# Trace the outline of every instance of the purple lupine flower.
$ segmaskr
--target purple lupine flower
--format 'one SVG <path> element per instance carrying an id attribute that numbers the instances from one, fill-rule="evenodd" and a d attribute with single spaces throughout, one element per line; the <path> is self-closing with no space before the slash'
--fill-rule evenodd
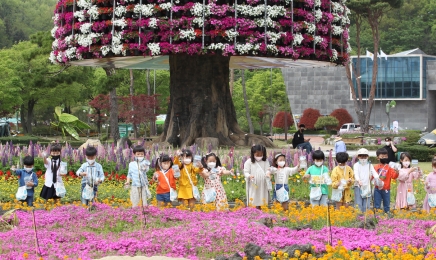
<path id="1" fill-rule="evenodd" d="M 312 152 L 308 154 L 307 158 L 308 162 L 308 166 L 313 164 L 313 150 Z"/>
<path id="2" fill-rule="evenodd" d="M 2 166 L 5 167 L 6 167 L 7 163 L 7 155 L 4 155 L 2 158 Z"/>
<path id="3" fill-rule="evenodd" d="M 209 142 L 207 151 L 209 154 L 212 150 L 212 144 L 210 143 Z M 230 152 L 231 152 L 231 151 L 230 150 Z"/>
<path id="4" fill-rule="evenodd" d="M 335 161 L 333 159 L 333 150 L 331 149 L 330 148 L 328 161 L 329 171 L 330 171 L 336 166 Z"/>
<path id="5" fill-rule="evenodd" d="M 34 157 L 34 145 L 32 141 L 30 141 L 29 146 L 30 150 L 29 153 L 30 151 L 30 156 Z"/>
<path id="6" fill-rule="evenodd" d="M 241 170 L 245 169 L 243 168 L 245 163 L 248 159 L 250 157 L 246 156 L 243 156 L 241 166 L 240 165 Z"/>
<path id="7" fill-rule="evenodd" d="M 156 166 L 156 158 L 152 158 L 151 163 L 151 168 L 155 168 Z"/>
<path id="8" fill-rule="evenodd" d="M 79 153 L 79 162 L 82 163 L 83 162 L 83 158 L 82 153 Z"/>
<path id="9" fill-rule="evenodd" d="M 115 167 L 115 171 L 118 172 L 119 170 L 119 163 L 117 162 Z"/>

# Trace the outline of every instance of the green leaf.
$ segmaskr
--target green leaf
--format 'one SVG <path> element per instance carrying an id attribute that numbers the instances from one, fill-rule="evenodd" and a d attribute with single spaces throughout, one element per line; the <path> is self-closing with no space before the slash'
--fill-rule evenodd
<path id="1" fill-rule="evenodd" d="M 86 123 L 80 120 L 77 120 L 75 123 L 75 127 L 79 129 L 91 129 L 91 127 Z"/>
<path id="2" fill-rule="evenodd" d="M 74 139 L 79 140 L 79 136 L 77 132 L 74 128 L 73 126 L 67 124 L 63 126 L 63 130 L 64 128 L 66 132 L 67 131 Z"/>
<path id="3" fill-rule="evenodd" d="M 59 121 L 65 123 L 71 123 L 76 121 L 79 120 L 76 116 L 70 114 L 64 113 L 62 113 L 59 117 Z"/>
<path id="4" fill-rule="evenodd" d="M 59 118 L 61 116 L 62 112 L 62 108 L 58 106 L 56 107 L 55 108 L 55 116 L 56 114 Z"/>

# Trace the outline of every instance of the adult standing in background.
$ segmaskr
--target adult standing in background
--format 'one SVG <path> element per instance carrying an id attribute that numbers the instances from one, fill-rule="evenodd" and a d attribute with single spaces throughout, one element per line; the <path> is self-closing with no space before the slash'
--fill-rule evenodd
<path id="1" fill-rule="evenodd" d="M 336 137 L 335 140 L 335 152 L 336 154 L 342 152 L 346 152 L 346 146 L 344 142 L 343 140 L 342 142 L 342 137 Z"/>
<path id="2" fill-rule="evenodd" d="M 386 137 L 385 140 L 385 144 L 384 148 L 388 151 L 388 158 L 389 162 L 397 162 L 397 159 L 395 155 L 398 150 L 397 149 L 392 141 L 391 137 Z"/>

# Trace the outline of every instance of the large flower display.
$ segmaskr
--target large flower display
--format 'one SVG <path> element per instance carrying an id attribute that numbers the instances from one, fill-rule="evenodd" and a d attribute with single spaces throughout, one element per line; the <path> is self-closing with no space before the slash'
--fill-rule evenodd
<path id="1" fill-rule="evenodd" d="M 348 40 L 349 10 L 345 5 L 345 0 L 186 0 L 59 0 L 55 10 L 52 34 L 55 39 L 50 57 L 53 63 L 67 63 L 74 60 L 123 56 L 152 56 L 176 54 L 203 55 L 214 54 L 228 56 L 262 56 L 295 59 L 309 59 L 332 62 L 340 64 L 347 62 L 350 49 Z"/>

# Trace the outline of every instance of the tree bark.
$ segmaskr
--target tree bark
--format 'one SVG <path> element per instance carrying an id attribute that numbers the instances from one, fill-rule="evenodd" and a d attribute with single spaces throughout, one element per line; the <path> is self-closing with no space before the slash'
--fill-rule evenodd
<path id="1" fill-rule="evenodd" d="M 211 137 L 218 138 L 220 145 L 226 145 L 231 146 L 238 145 L 242 145 L 262 144 L 268 147 L 273 147 L 273 143 L 269 139 L 259 136 L 245 134 L 240 128 L 236 119 L 236 114 L 229 88 L 229 64 L 230 58 L 218 55 L 191 56 L 189 55 L 182 54 L 178 55 L 170 55 L 169 59 L 171 79 L 170 80 L 170 99 L 163 133 L 159 140 L 180 147 L 192 145 L 196 138 L 205 137 Z"/>
<path id="2" fill-rule="evenodd" d="M 110 97 L 109 96 L 110 108 L 110 120 L 111 136 L 116 144 L 119 138 L 118 119 L 118 100 L 116 92 L 116 86 L 111 86 Z M 110 77 L 116 73 L 115 69 L 113 68 L 104 68 L 104 69 L 106 73 L 107 77 Z"/>
<path id="3" fill-rule="evenodd" d="M 246 91 L 245 78 L 245 70 L 243 70 L 241 71 L 242 83 L 243 95 L 246 112 L 247 121 L 248 123 L 250 135 L 254 133 L 254 129 L 253 124 L 251 118 L 248 102 Z"/>
<path id="4" fill-rule="evenodd" d="M 26 126 L 25 133 L 32 134 L 33 113 L 34 107 L 36 103 L 36 100 L 32 99 L 29 99 L 27 103 L 27 117 L 25 123 Z"/>
<path id="5" fill-rule="evenodd" d="M 234 69 L 230 69 L 230 94 L 233 95 L 234 83 Z"/>

